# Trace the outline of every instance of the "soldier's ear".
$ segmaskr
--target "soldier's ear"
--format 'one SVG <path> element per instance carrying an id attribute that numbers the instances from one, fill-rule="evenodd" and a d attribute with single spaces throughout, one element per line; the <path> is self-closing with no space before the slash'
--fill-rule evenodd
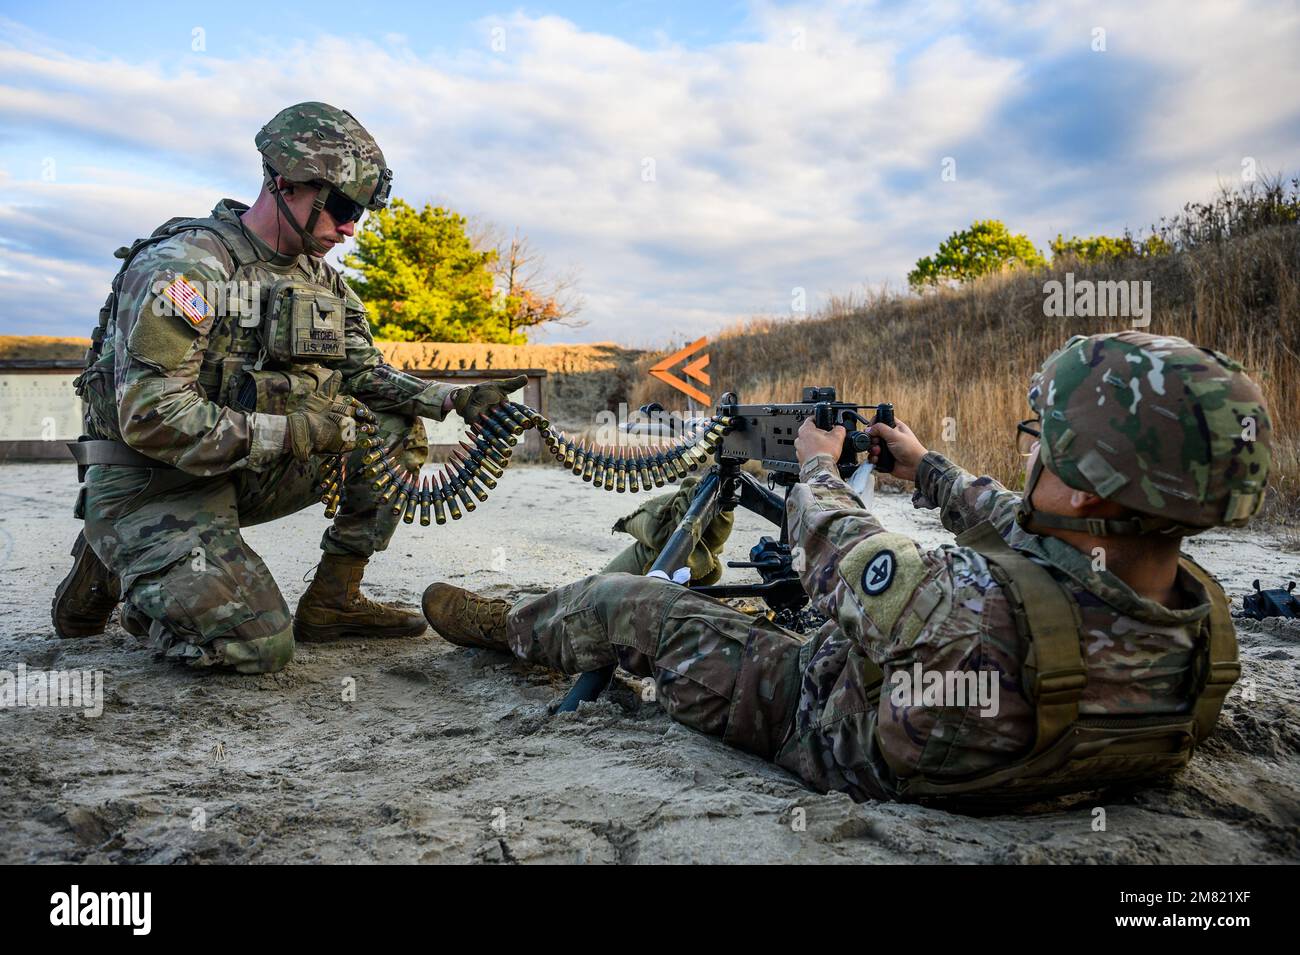
<path id="1" fill-rule="evenodd" d="M 1100 505 L 1105 504 L 1105 499 L 1093 493 L 1079 490 L 1072 490 L 1070 498 L 1071 507 L 1077 511 L 1086 513 L 1093 511 Z"/>

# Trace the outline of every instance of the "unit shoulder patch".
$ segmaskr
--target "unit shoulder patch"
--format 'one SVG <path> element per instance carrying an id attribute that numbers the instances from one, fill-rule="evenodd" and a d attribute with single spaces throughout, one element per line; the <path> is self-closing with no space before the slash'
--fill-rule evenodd
<path id="1" fill-rule="evenodd" d="M 894 553 L 890 550 L 883 550 L 874 555 L 864 569 L 862 580 L 862 589 L 869 596 L 878 596 L 889 588 L 893 581 L 897 565 Z"/>
<path id="2" fill-rule="evenodd" d="M 839 573 L 881 634 L 890 634 L 928 572 L 916 542 L 904 535 L 887 532 L 873 535 L 855 546 L 841 559 Z"/>

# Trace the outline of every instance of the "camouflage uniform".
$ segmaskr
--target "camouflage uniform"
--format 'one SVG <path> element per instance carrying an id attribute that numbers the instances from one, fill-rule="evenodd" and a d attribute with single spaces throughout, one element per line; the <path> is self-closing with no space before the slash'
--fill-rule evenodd
<path id="1" fill-rule="evenodd" d="M 823 454 L 807 462 L 786 503 L 791 544 L 802 550 L 801 582 L 827 622 L 808 640 L 667 581 L 619 574 L 597 575 L 514 605 L 506 617 L 506 638 L 517 657 L 575 674 L 615 663 L 656 681 L 659 700 L 674 719 L 780 764 L 822 791 L 843 791 L 856 800 L 898 797 L 909 779 L 958 780 L 1016 762 L 1035 744 L 1035 709 L 1023 680 L 1031 641 L 1017 625 L 1003 581 L 982 553 L 961 545 L 924 551 L 908 537 L 885 530 L 838 475 L 833 458 Z M 1030 533 L 1016 521 L 1022 500 L 989 477 L 975 477 L 931 451 L 918 467 L 914 506 L 938 509 L 944 526 L 957 534 L 989 521 L 1006 544 L 1048 571 L 1078 604 L 1080 652 L 1088 681 L 1077 704 L 1080 716 L 1150 716 L 1185 712 L 1213 600 L 1222 613 L 1223 593 L 1212 594 L 1181 565 L 1176 578 L 1179 610 L 1146 599 L 1062 539 Z M 1205 367 L 1179 371 L 1183 342 L 1140 336 L 1115 345 L 1133 375 L 1102 382 L 1098 360 L 1030 392 L 1034 410 L 1064 422 L 1075 402 L 1091 407 L 1108 398 L 1117 414 L 1092 422 L 1094 442 L 1121 452 L 1139 415 L 1139 386 L 1159 394 L 1187 387 L 1186 429 L 1160 449 L 1161 421 L 1136 437 L 1147 449 L 1142 460 L 1186 454 L 1188 479 L 1217 499 L 1218 506 L 1180 514 L 1189 524 L 1238 523 L 1255 507 L 1262 490 L 1268 467 L 1267 418 L 1258 389 L 1243 376 L 1217 375 L 1218 387 L 1205 383 Z M 919 664 L 924 672 L 961 675 L 993 670 L 998 684 L 998 712 L 982 716 L 978 702 L 956 706 L 895 697 L 896 678 Z M 1256 445 L 1231 440 L 1245 418 L 1254 418 L 1265 431 Z M 1092 439 L 1062 436 L 1060 428 L 1043 433 L 1062 455 L 1074 441 L 1081 454 Z M 1172 474 L 1156 476 L 1167 489 L 1180 490 Z M 1117 453 L 1113 473 L 1133 467 Z M 1197 430 L 1190 422 L 1210 418 L 1217 425 Z M 1090 456 L 1092 473 L 1106 474 Z"/>
<path id="2" fill-rule="evenodd" d="M 87 381 L 91 436 L 118 439 L 178 471 L 100 465 L 89 468 L 84 495 L 87 541 L 121 581 L 123 598 L 154 621 L 152 632 L 169 654 L 208 659 L 199 649 L 220 640 L 226 662 L 258 670 L 282 653 L 291 614 L 263 562 L 240 538 L 239 528 L 287 515 L 319 501 L 317 485 L 327 458 L 318 455 L 303 464 L 285 451 L 285 416 L 232 408 L 242 369 L 256 361 L 261 347 L 252 329 L 240 325 L 240 308 L 215 302 L 200 323 L 186 317 L 159 296 L 179 276 L 197 288 L 211 288 L 207 283 L 244 282 L 264 293 L 278 282 L 294 278 L 329 291 L 345 302 L 346 359 L 333 368 L 342 391 L 366 404 L 378 417 L 383 442 L 398 445 L 401 462 L 413 470 L 426 461 L 427 441 L 419 416 L 441 419 L 443 402 L 454 386 L 411 377 L 388 366 L 374 345 L 362 304 L 338 272 L 314 257 L 278 255 L 249 231 L 241 232 L 256 252 L 256 262 L 240 267 L 223 241 L 205 230 L 186 230 L 141 251 L 121 278 L 116 319 L 97 370 Z M 379 505 L 370 481 L 363 480 L 359 450 L 348 456 L 349 476 L 342 508 L 320 542 L 325 553 L 367 556 L 386 547 L 399 518 Z M 225 199 L 211 217 L 237 226 L 245 206 Z M 241 650 L 227 641 L 248 643 Z"/>

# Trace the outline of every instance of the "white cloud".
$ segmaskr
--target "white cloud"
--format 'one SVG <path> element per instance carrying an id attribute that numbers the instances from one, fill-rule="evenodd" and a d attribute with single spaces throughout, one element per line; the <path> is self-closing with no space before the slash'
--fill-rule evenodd
<path id="1" fill-rule="evenodd" d="M 897 287 L 913 261 L 973 218 L 999 216 L 1042 243 L 1055 234 L 1141 224 L 1205 194 L 1253 143 L 1260 162 L 1279 167 L 1299 146 L 1295 98 L 1300 14 L 1266 4 L 1188 9 L 1186 5 L 1013 5 L 988 2 L 969 9 L 950 3 L 895 7 L 851 2 L 751 9 L 757 39 L 689 48 L 667 42 L 649 49 L 583 30 L 562 18 L 516 15 L 483 24 L 483 46 L 447 56 L 418 56 L 397 36 L 383 44 L 330 38 L 238 62 L 207 53 L 177 67 L 55 52 L 27 37 L 0 49 L 0 117 L 21 139 L 49 132 L 184 170 L 184 187 L 107 164 L 78 167 L 79 183 L 55 189 L 31 180 L 0 179 L 0 228 L 6 238 L 0 330 L 12 330 L 13 302 L 40 281 L 13 276 L 24 265 L 60 278 L 65 314 L 45 313 L 71 332 L 98 307 L 115 266 L 110 251 L 171 216 L 207 209 L 224 192 L 249 200 L 258 185 L 251 141 L 258 127 L 287 102 L 320 98 L 350 108 L 376 134 L 397 174 L 396 193 L 413 202 L 441 201 L 473 217 L 526 233 L 557 270 L 580 269 L 588 327 L 556 337 L 652 342 L 710 331 L 738 317 L 785 307 L 796 284 L 813 298 L 887 280 Z M 1093 24 L 1108 29 L 1107 68 L 1146 71 L 1152 78 L 1150 102 L 1061 102 L 1051 110 L 1122 111 L 1134 132 L 1128 158 L 1108 168 L 1062 160 L 1052 144 L 1025 138 L 1007 108 L 1050 78 L 1054 59 L 1086 53 Z M 973 143 L 1001 156 L 981 169 L 962 164 L 957 184 L 939 182 L 940 158 Z M 489 25 L 504 27 L 505 50 L 495 54 L 487 44 Z M 1117 224 L 1097 210 L 1119 203 L 1132 218 Z M 654 160 L 655 182 L 642 181 L 645 159 Z"/>

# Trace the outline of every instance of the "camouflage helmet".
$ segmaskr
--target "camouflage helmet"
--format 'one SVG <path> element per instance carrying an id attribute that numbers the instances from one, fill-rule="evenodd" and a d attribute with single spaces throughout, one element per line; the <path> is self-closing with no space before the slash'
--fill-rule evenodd
<path id="1" fill-rule="evenodd" d="M 1198 347 L 1181 338 L 1128 331 L 1075 337 L 1050 356 L 1030 383 L 1029 404 L 1042 420 L 1038 462 L 1025 496 L 1026 502 L 1040 466 L 1047 468 L 1072 489 L 1087 491 L 1151 518 L 1129 521 L 1079 520 L 1073 527 L 1099 533 L 1193 533 L 1216 525 L 1241 525 L 1261 507 L 1271 459 L 1271 425 L 1261 391 L 1236 362 L 1215 350 Z M 1067 526 L 1072 519 L 1036 513 L 1033 519 L 1048 526 Z"/>
<path id="2" fill-rule="evenodd" d="M 255 143 L 265 162 L 273 171 L 291 182 L 306 183 L 325 183 L 366 209 L 374 210 L 386 206 L 391 188 L 392 174 L 377 143 L 361 124 L 347 111 L 321 102 L 305 102 L 283 109 L 257 133 Z"/>

